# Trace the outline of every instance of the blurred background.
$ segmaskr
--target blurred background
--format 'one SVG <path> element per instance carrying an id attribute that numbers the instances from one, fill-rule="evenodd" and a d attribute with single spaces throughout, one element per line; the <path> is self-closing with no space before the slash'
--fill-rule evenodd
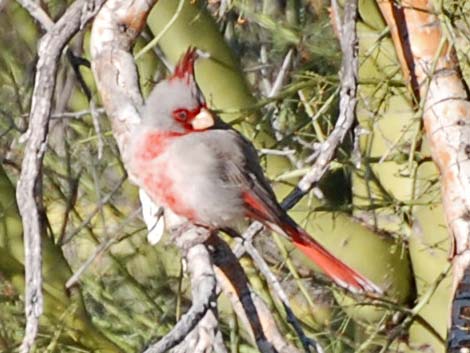
<path id="1" fill-rule="evenodd" d="M 293 309 L 308 335 L 320 341 L 328 352 L 444 352 L 449 306 L 450 280 L 447 260 L 450 246 L 441 207 L 439 179 L 422 132 L 421 117 L 402 75 L 389 32 L 374 0 L 360 0 L 358 27 L 360 58 L 357 122 L 340 148 L 318 190 L 307 195 L 289 214 L 336 255 L 387 290 L 387 297 L 375 301 L 348 297 L 278 236 L 260 235 L 256 244 L 289 295 Z M 152 340 L 168 332 L 190 305 L 190 290 L 176 249 L 165 238 L 156 246 L 149 246 L 140 213 L 137 189 L 129 182 L 96 91 L 91 72 L 83 59 L 89 59 L 89 27 L 69 42 L 70 54 L 63 54 L 58 75 L 43 174 L 46 225 L 43 236 L 45 312 L 36 344 L 36 352 L 139 352 Z M 338 112 L 340 56 L 338 17 L 342 18 L 341 0 L 337 11 L 332 11 L 328 0 L 215 0 L 207 1 L 158 0 L 135 47 L 142 91 L 145 97 L 157 81 L 167 76 L 182 53 L 191 45 L 211 53 L 211 59 L 198 62 L 195 75 L 211 107 L 258 146 L 265 171 L 281 200 L 292 189 L 318 156 L 318 149 L 332 131 Z M 16 352 L 23 336 L 24 257 L 21 224 L 15 202 L 15 185 L 20 171 L 24 145 L 18 139 L 26 131 L 37 58 L 37 47 L 44 30 L 13 0 L 0 0 L 0 243 L 0 352 Z M 465 78 L 469 69 L 470 5 L 464 1 L 442 1 L 438 8 L 447 34 L 456 47 Z M 220 325 L 230 352 L 257 352 L 256 347 L 225 297 L 219 297 Z M 286 321 L 284 309 L 248 257 L 241 260 L 254 290 L 268 303 L 284 336 L 300 348 L 298 337 Z M 63 0 L 46 0 L 39 4 L 56 21 L 71 3 Z M 74 287 L 65 290 L 65 282 L 93 255 L 94 259 Z M 154 37 L 159 37 L 157 45 L 141 53 L 142 48 Z M 90 105 L 91 96 L 98 106 Z"/>

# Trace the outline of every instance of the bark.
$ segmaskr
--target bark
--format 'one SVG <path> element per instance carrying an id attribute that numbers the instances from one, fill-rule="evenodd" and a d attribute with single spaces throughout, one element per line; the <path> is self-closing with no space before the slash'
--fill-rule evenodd
<path id="1" fill-rule="evenodd" d="M 470 146 L 468 142 L 470 137 L 470 102 L 467 87 L 462 77 L 455 50 L 446 39 L 430 0 L 408 0 L 402 2 L 402 8 L 387 1 L 379 2 L 386 21 L 392 29 L 394 43 L 398 51 L 404 52 L 401 56 L 413 59 L 401 64 L 403 69 L 410 72 L 413 89 L 419 92 L 425 130 L 433 160 L 438 168 L 441 178 L 442 202 L 450 236 L 454 244 L 452 253 L 453 273 L 453 293 L 460 287 L 455 300 L 461 298 L 466 285 L 460 284 L 469 268 L 470 264 Z"/>
<path id="2" fill-rule="evenodd" d="M 29 127 L 22 140 L 27 140 L 26 148 L 17 189 L 17 197 L 20 213 L 22 217 L 25 241 L 25 262 L 26 280 L 25 311 L 27 320 L 25 336 L 21 348 L 22 353 L 29 352 L 34 342 L 38 328 L 39 318 L 43 311 L 41 241 L 41 235 L 43 231 L 42 212 L 42 188 L 41 171 L 43 158 L 47 147 L 47 134 L 58 63 L 62 50 L 74 34 L 83 27 L 101 5 L 103 1 L 90 2 L 77 0 L 41 40 L 38 51 L 39 56 L 32 100 Z"/>
<path id="3" fill-rule="evenodd" d="M 469 161 L 470 149 L 468 142 L 470 135 L 470 103 L 466 86 L 462 78 L 455 50 L 446 40 L 443 34 L 440 23 L 430 1 L 405 1 L 403 11 L 407 29 L 406 33 L 401 33 L 401 38 L 407 35 L 409 40 L 405 49 L 410 52 L 414 60 L 410 70 L 415 76 L 423 102 L 423 118 L 426 135 L 429 142 L 433 159 L 440 171 L 442 183 L 442 195 L 444 208 L 450 232 L 454 238 L 455 242 L 454 257 L 454 289 L 463 276 L 464 270 L 470 265 L 470 225 L 469 221 L 470 207 L 470 165 Z M 385 11 L 383 15 L 393 23 L 395 19 L 390 19 Z"/>

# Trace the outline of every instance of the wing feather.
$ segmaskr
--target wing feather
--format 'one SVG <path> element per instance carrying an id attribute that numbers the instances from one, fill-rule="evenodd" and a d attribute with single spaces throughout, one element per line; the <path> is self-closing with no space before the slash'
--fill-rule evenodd
<path id="1" fill-rule="evenodd" d="M 241 196 L 251 216 L 261 221 L 266 221 L 274 223 L 278 223 L 285 218 L 285 214 L 276 200 L 276 197 L 268 181 L 265 177 L 256 151 L 249 141 L 237 132 L 231 129 L 223 130 L 208 130 L 214 133 L 217 132 L 218 138 L 212 140 L 216 143 L 213 147 L 218 151 L 218 160 L 222 162 L 219 167 L 221 181 L 240 188 L 241 192 Z"/>

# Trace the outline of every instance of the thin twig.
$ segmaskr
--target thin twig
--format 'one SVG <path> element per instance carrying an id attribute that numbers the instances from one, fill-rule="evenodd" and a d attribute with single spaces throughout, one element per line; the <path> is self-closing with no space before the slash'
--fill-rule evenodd
<path id="1" fill-rule="evenodd" d="M 102 132 L 101 125 L 99 119 L 99 114 L 98 110 L 96 106 L 96 103 L 94 98 L 92 98 L 89 102 L 93 125 L 98 139 L 98 147 L 97 145 L 98 153 L 98 159 L 101 159 L 103 154 L 104 144 L 103 134 Z"/>
<path id="2" fill-rule="evenodd" d="M 122 229 L 140 213 L 140 209 L 135 210 L 116 226 L 113 233 L 114 235 L 109 237 L 103 241 L 87 259 L 74 273 L 66 282 L 65 287 L 68 289 L 74 286 L 79 280 L 83 273 L 87 270 L 97 257 L 101 255 L 107 251 L 113 244 L 118 242 L 128 234 L 123 235 L 118 235 L 118 230 Z"/>
<path id="3" fill-rule="evenodd" d="M 279 92 L 281 88 L 286 76 L 293 57 L 294 50 L 290 49 L 284 58 L 283 62 L 274 82 L 270 87 L 269 92 L 267 96 L 268 99 L 275 97 Z M 276 105 L 273 103 L 269 105 L 269 106 L 273 113 L 272 126 L 274 133 L 275 137 L 278 142 L 283 140 L 284 136 L 280 129 L 279 118 L 279 110 Z M 299 168 L 302 167 L 302 163 L 294 155 L 288 154 L 286 156 L 292 164 Z M 289 149 L 286 145 L 281 149 L 284 151 L 289 150 Z"/>
<path id="4" fill-rule="evenodd" d="M 176 10 L 172 18 L 168 22 L 159 34 L 155 37 L 140 50 L 135 56 L 135 60 L 137 60 L 141 57 L 152 48 L 156 46 L 160 40 L 177 20 L 182 10 L 184 4 L 184 0 L 179 0 L 177 9 Z"/>
<path id="5" fill-rule="evenodd" d="M 276 96 L 279 92 L 281 88 L 284 81 L 286 75 L 288 71 L 287 71 L 291 63 L 294 51 L 293 49 L 290 49 L 286 55 L 281 66 L 281 67 L 268 95 L 269 98 Z"/>
<path id="6" fill-rule="evenodd" d="M 296 153 L 297 152 L 293 149 L 278 150 L 272 149 L 263 148 L 258 151 L 262 154 L 269 155 L 274 155 L 283 156 L 292 155 Z"/>
<path id="7" fill-rule="evenodd" d="M 321 178 L 326 172 L 337 148 L 344 139 L 347 133 L 351 128 L 354 122 L 355 115 L 357 83 L 358 67 L 358 48 L 357 44 L 358 40 L 355 26 L 357 15 L 357 5 L 356 0 L 351 0 L 346 2 L 344 10 L 344 22 L 342 26 L 342 36 L 341 45 L 343 53 L 341 80 L 340 103 L 339 110 L 340 108 L 339 116 L 334 129 L 325 142 L 322 143 L 319 156 L 312 168 L 302 179 L 298 184 L 298 188 L 304 196 L 310 189 L 318 183 Z"/>
<path id="8" fill-rule="evenodd" d="M 78 0 L 71 5 L 57 23 L 53 25 L 41 41 L 39 47 L 37 69 L 33 94 L 32 98 L 29 128 L 23 138 L 27 137 L 27 143 L 17 190 L 17 200 L 23 223 L 25 243 L 25 275 L 26 279 L 25 302 L 26 328 L 20 351 L 24 353 L 28 353 L 34 343 L 38 328 L 39 320 L 43 310 L 42 279 L 41 237 L 43 230 L 43 222 L 41 214 L 42 204 L 42 182 L 41 177 L 42 163 L 47 145 L 48 124 L 50 116 L 58 62 L 63 49 L 71 38 L 81 27 L 83 15 L 101 6 L 103 0 L 90 1 L 84 0 Z M 28 2 L 22 2 L 27 6 Z"/>
<path id="9" fill-rule="evenodd" d="M 67 243 L 77 234 L 84 228 L 89 225 L 91 221 L 102 208 L 105 204 L 106 205 L 121 187 L 127 178 L 127 175 L 123 175 L 120 180 L 107 195 L 100 199 L 94 210 L 88 215 L 86 219 L 81 222 L 79 226 L 67 235 L 62 238 L 64 239 L 58 242 L 62 245 Z"/>
<path id="10" fill-rule="evenodd" d="M 310 352 L 310 347 L 314 347 L 317 353 L 324 353 L 324 350 L 318 342 L 306 336 L 299 321 L 291 309 L 288 297 L 281 285 L 270 269 L 268 265 L 251 242 L 244 242 L 243 245 L 246 251 L 253 260 L 283 305 L 286 312 L 287 320 L 292 326 L 300 339 L 303 347 L 306 352 Z"/>

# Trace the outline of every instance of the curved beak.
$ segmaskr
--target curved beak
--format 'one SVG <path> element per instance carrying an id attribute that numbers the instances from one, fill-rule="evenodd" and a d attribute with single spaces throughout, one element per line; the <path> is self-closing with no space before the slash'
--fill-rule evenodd
<path id="1" fill-rule="evenodd" d="M 215 119 L 213 115 L 209 110 L 205 108 L 201 108 L 200 112 L 192 119 L 190 123 L 194 130 L 204 130 L 209 128 L 215 125 Z"/>

